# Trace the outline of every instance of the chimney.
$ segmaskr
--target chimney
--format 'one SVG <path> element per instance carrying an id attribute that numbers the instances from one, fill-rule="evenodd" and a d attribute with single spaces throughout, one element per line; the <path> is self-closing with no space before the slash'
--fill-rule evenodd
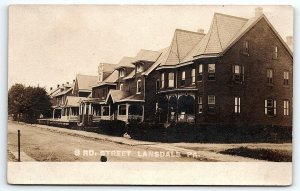
<path id="1" fill-rule="evenodd" d="M 69 85 L 69 82 L 66 82 L 67 85 Z"/>
<path id="2" fill-rule="evenodd" d="M 61 85 L 57 84 L 57 88 L 61 87 L 59 86 Z"/>
<path id="3" fill-rule="evenodd" d="M 62 84 L 62 87 L 64 87 L 64 84 Z"/>
<path id="4" fill-rule="evenodd" d="M 255 8 L 255 17 L 258 17 L 262 15 L 263 13 L 263 8 L 262 7 L 259 7 Z"/>
<path id="5" fill-rule="evenodd" d="M 204 34 L 204 29 L 200 28 L 196 31 L 199 33 Z"/>
<path id="6" fill-rule="evenodd" d="M 54 90 L 52 89 L 54 88 L 50 87 L 50 91 Z"/>
<path id="7" fill-rule="evenodd" d="M 75 78 L 73 81 L 74 85 L 75 83 Z"/>
<path id="8" fill-rule="evenodd" d="M 293 44 L 293 36 L 288 36 L 287 35 L 286 40 L 287 45 L 292 46 Z"/>

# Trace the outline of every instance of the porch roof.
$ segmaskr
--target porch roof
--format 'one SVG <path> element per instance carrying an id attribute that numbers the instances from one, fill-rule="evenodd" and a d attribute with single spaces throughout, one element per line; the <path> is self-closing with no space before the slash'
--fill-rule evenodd
<path id="1" fill-rule="evenodd" d="M 135 95 L 131 95 L 116 102 L 145 102 L 145 101 L 142 95 L 140 94 L 133 94 Z"/>
<path id="2" fill-rule="evenodd" d="M 68 107 L 68 106 L 71 107 L 78 107 L 79 106 L 79 102 L 81 98 L 82 97 L 68 96 L 67 95 L 65 106 Z"/>
<path id="3" fill-rule="evenodd" d="M 110 96 L 112 99 L 113 103 L 117 102 L 129 96 L 129 92 L 120 90 L 113 90 L 111 89 L 108 94 L 105 102 L 107 103 Z"/>

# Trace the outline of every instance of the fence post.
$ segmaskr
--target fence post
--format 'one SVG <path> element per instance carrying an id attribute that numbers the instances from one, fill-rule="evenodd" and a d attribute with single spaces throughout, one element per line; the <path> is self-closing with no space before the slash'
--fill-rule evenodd
<path id="1" fill-rule="evenodd" d="M 18 162 L 21 162 L 20 149 L 20 130 L 18 130 Z"/>

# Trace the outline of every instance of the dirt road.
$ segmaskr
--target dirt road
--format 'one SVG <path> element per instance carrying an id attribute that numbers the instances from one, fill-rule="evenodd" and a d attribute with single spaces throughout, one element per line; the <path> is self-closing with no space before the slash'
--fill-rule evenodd
<path id="1" fill-rule="evenodd" d="M 102 154 L 108 157 L 108 161 L 124 161 L 128 162 L 132 161 L 136 162 L 141 161 L 161 161 L 159 162 L 168 161 L 182 161 L 186 162 L 191 161 L 200 161 L 193 158 L 188 158 L 179 156 L 174 153 L 168 151 L 160 148 L 152 148 L 147 145 L 142 145 L 132 146 L 100 140 L 95 140 L 91 138 L 82 137 L 63 133 L 50 131 L 39 127 L 9 122 L 8 125 L 8 154 L 10 162 L 16 159 L 12 153 L 17 153 L 17 130 L 21 130 L 21 151 L 26 157 L 26 155 L 37 161 L 62 161 L 66 162 L 77 161 L 99 161 Z M 204 157 L 203 160 L 207 160 Z"/>

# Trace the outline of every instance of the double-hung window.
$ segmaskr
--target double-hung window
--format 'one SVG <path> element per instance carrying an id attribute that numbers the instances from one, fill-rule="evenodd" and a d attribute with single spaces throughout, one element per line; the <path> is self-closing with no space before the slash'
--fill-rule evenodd
<path id="1" fill-rule="evenodd" d="M 199 114 L 203 113 L 203 103 L 202 96 L 199 96 L 198 99 L 198 113 L 201 113 Z"/>
<path id="2" fill-rule="evenodd" d="M 276 100 L 270 99 L 266 99 L 265 102 L 265 115 L 271 116 L 275 116 L 276 114 Z"/>
<path id="3" fill-rule="evenodd" d="M 169 79 L 168 83 L 168 87 L 174 87 L 174 73 L 172 72 L 168 74 L 168 81 Z"/>
<path id="4" fill-rule="evenodd" d="M 185 73 L 186 75 L 185 71 L 182 71 L 181 76 L 181 86 L 184 86 L 185 84 L 185 80 L 186 76 Z"/>
<path id="5" fill-rule="evenodd" d="M 215 105 L 215 96 L 213 95 L 208 95 L 208 113 L 215 113 L 216 112 Z"/>
<path id="6" fill-rule="evenodd" d="M 234 113 L 239 114 L 240 112 L 240 97 L 235 97 L 234 100 Z"/>
<path id="7" fill-rule="evenodd" d="M 272 84 L 273 82 L 273 69 L 267 69 L 267 83 Z"/>
<path id="8" fill-rule="evenodd" d="M 164 73 L 161 73 L 161 88 L 164 88 L 165 86 L 165 77 Z"/>
<path id="9" fill-rule="evenodd" d="M 141 80 L 139 80 L 141 79 L 137 80 L 137 88 L 136 93 L 139 94 L 141 93 L 142 85 L 141 84 Z"/>
<path id="10" fill-rule="evenodd" d="M 197 81 L 202 81 L 203 77 L 203 64 L 199 64 L 198 74 L 199 72 L 198 76 Z"/>
<path id="11" fill-rule="evenodd" d="M 248 55 L 249 57 L 249 42 L 248 41 L 244 41 L 243 43 L 243 47 L 242 52 L 244 55 Z"/>
<path id="12" fill-rule="evenodd" d="M 192 80 L 192 84 L 195 84 L 196 78 L 195 73 L 195 69 L 192 69 L 191 74 Z"/>
<path id="13" fill-rule="evenodd" d="M 208 80 L 215 80 L 215 64 L 208 64 Z"/>
<path id="14" fill-rule="evenodd" d="M 284 71 L 283 75 L 284 73 L 284 80 L 283 84 L 287 86 L 288 84 L 289 86 L 289 72 L 288 71 Z"/>
<path id="15" fill-rule="evenodd" d="M 284 116 L 289 116 L 289 101 L 287 100 L 282 101 L 284 102 Z"/>

